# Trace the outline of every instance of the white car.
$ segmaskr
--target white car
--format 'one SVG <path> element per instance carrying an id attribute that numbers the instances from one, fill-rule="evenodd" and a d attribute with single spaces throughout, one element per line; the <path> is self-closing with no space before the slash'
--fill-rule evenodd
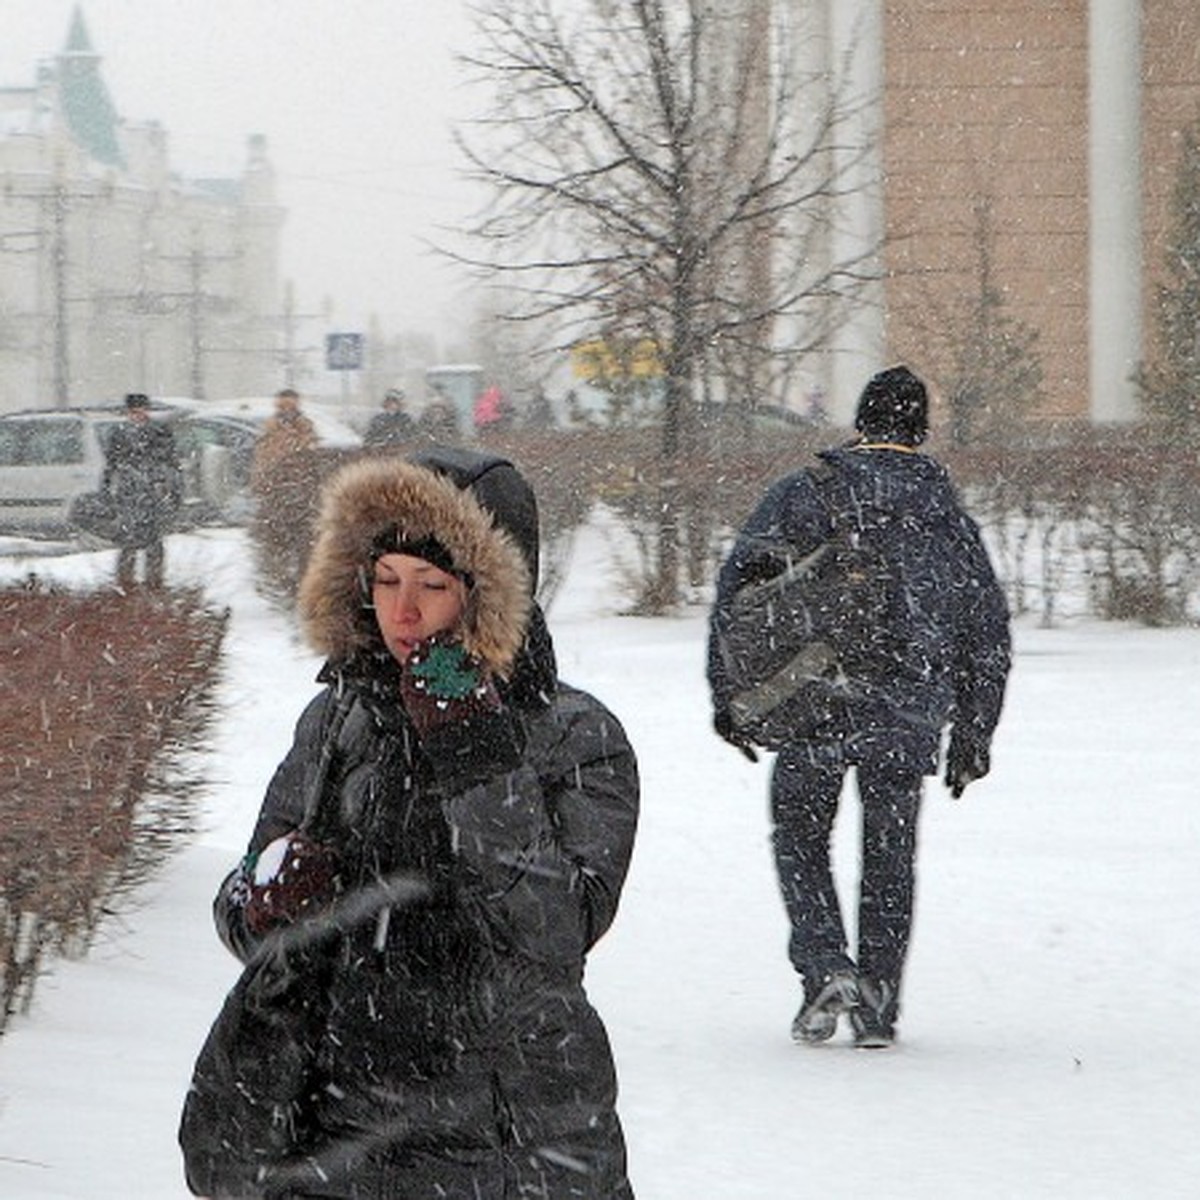
<path id="1" fill-rule="evenodd" d="M 113 428 L 127 418 L 122 404 L 18 412 L 0 415 L 0 532 L 53 537 L 72 533 L 69 511 L 76 498 L 99 489 L 105 465 L 104 446 Z M 250 422 L 153 403 L 151 418 L 171 423 L 184 474 L 184 502 L 177 521 L 181 526 L 245 520 L 250 510 L 247 483 L 258 428 Z"/>
<path id="2" fill-rule="evenodd" d="M 185 409 L 191 415 L 214 419 L 220 417 L 261 428 L 275 413 L 275 398 L 267 396 L 245 397 L 203 401 L 169 398 L 162 403 Z M 330 407 L 315 401 L 301 401 L 302 414 L 312 422 L 320 446 L 331 449 L 351 449 L 361 447 L 363 438 L 337 413 L 330 411 Z"/>

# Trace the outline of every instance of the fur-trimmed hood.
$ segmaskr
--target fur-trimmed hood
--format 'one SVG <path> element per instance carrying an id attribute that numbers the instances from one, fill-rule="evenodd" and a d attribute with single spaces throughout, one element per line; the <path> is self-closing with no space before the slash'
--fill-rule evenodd
<path id="1" fill-rule="evenodd" d="M 323 489 L 316 541 L 300 586 L 298 609 L 305 635 L 312 648 L 334 663 L 345 662 L 361 652 L 379 649 L 382 643 L 364 588 L 380 536 L 396 528 L 404 541 L 416 542 L 432 536 L 447 550 L 455 568 L 473 580 L 462 624 L 463 645 L 507 678 L 524 643 L 532 605 L 533 584 L 525 551 L 504 527 L 504 514 L 479 503 L 470 485 L 461 487 L 435 466 L 388 458 L 352 462 L 334 473 Z M 529 487 L 510 464 L 504 464 L 527 493 Z"/>

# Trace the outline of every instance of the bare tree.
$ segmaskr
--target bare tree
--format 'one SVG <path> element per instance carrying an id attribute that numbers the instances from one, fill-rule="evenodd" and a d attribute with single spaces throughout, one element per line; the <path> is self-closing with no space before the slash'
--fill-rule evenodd
<path id="1" fill-rule="evenodd" d="M 1182 145 L 1172 199 L 1172 222 L 1165 262 L 1166 282 L 1157 287 L 1157 346 L 1153 360 L 1139 369 L 1136 378 L 1147 412 L 1158 421 L 1170 439 L 1192 444 L 1200 440 L 1200 117 L 1182 131 Z"/>
<path id="2" fill-rule="evenodd" d="M 488 115 L 461 130 L 459 140 L 474 173 L 491 187 L 492 202 L 472 230 L 474 249 L 459 258 L 518 281 L 511 318 L 541 322 L 557 350 L 583 339 L 616 345 L 652 342 L 661 359 L 656 568 L 639 607 L 666 612 L 677 602 L 680 570 L 681 466 L 695 443 L 699 392 L 747 411 L 780 385 L 778 370 L 824 344 L 829 329 L 858 295 L 878 247 L 854 261 L 830 262 L 831 231 L 846 177 L 869 147 L 839 148 L 837 140 L 853 115 L 835 79 L 797 70 L 795 18 L 773 17 L 771 0 L 501 0 L 475 9 L 481 49 L 467 59 L 489 91 Z"/>
<path id="3" fill-rule="evenodd" d="M 984 191 L 976 196 L 972 205 L 971 243 L 975 261 L 972 291 L 959 297 L 953 307 L 941 309 L 940 333 L 948 346 L 951 364 L 950 377 L 942 381 L 950 410 L 953 443 L 962 446 L 975 439 L 1011 438 L 1029 412 L 1041 404 L 1044 373 L 1038 346 L 1039 330 L 1009 312 L 1003 287 L 997 277 L 994 198 Z"/>

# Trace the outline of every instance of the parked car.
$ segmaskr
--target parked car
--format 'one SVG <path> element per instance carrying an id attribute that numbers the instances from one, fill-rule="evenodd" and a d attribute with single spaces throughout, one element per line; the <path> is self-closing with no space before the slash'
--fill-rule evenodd
<path id="1" fill-rule="evenodd" d="M 224 417 L 259 429 L 276 413 L 276 399 L 270 395 L 198 401 L 170 399 L 169 404 L 184 407 L 188 412 L 209 417 Z M 362 447 L 362 437 L 343 416 L 322 402 L 301 398 L 301 412 L 313 424 L 320 446 L 332 450 L 350 450 Z"/>
<path id="2" fill-rule="evenodd" d="M 122 404 L 25 411 L 0 415 L 0 531 L 35 536 L 60 536 L 72 533 L 69 510 L 76 498 L 99 489 L 105 465 L 104 447 L 113 428 L 127 418 Z M 178 520 L 180 527 L 245 520 L 250 510 L 248 479 L 257 429 L 253 423 L 222 415 L 210 415 L 156 402 L 151 409 L 152 419 L 169 422 L 175 435 L 184 475 L 184 497 Z"/>

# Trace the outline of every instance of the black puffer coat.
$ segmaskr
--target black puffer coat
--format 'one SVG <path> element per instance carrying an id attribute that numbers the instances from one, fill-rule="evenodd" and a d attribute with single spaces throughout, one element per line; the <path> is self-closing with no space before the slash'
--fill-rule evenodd
<path id="1" fill-rule="evenodd" d="M 320 692 L 300 717 L 292 748 L 272 779 L 250 845 L 251 854 L 298 824 L 329 728 L 338 728 L 333 768 L 343 889 L 368 894 L 374 882 L 401 873 L 429 889 L 419 901 L 378 908 L 341 938 L 336 950 L 320 1064 L 323 1083 L 317 1117 L 322 1137 L 346 1149 L 349 1165 L 314 1195 L 367 1199 L 585 1197 L 600 1200 L 629 1197 L 612 1059 L 603 1027 L 581 984 L 586 953 L 612 922 L 632 851 L 638 807 L 636 760 L 620 724 L 595 698 L 557 681 L 551 640 L 538 610 L 529 604 L 524 556 L 536 555 L 531 492 L 510 466 L 457 456 L 443 469 L 468 490 L 427 488 L 424 471 L 395 485 L 408 466 L 391 461 L 357 465 L 330 499 L 301 594 L 310 640 L 329 655 Z M 500 688 L 523 747 L 518 765 L 490 763 L 487 745 L 471 748 L 468 782 L 447 786 L 437 764 L 426 759 L 398 696 L 398 667 L 378 641 L 359 589 L 363 555 L 384 520 L 400 518 L 409 533 L 435 532 L 474 580 L 465 641 L 507 675 Z M 254 948 L 238 907 L 236 871 L 216 899 L 220 936 L 244 959 Z M 521 545 L 495 526 L 486 512 L 514 531 Z"/>
<path id="2" fill-rule="evenodd" d="M 950 722 L 976 745 L 987 748 L 999 718 L 1012 654 L 1006 603 L 973 519 L 964 511 L 944 468 L 929 456 L 898 448 L 861 446 L 828 450 L 819 455 L 834 477 L 824 482 L 806 468 L 775 482 L 746 523 L 720 573 L 709 641 L 708 675 L 716 710 L 728 704 L 729 690 L 719 646 L 725 610 L 739 587 L 770 575 L 781 544 L 803 557 L 832 535 L 831 510 L 857 526 L 887 557 L 903 594 L 889 616 L 890 668 L 875 697 L 848 706 L 843 713 L 822 723 L 797 728 L 797 742 L 837 741 L 849 762 L 863 755 L 888 753 L 935 773 L 941 731 Z"/>

